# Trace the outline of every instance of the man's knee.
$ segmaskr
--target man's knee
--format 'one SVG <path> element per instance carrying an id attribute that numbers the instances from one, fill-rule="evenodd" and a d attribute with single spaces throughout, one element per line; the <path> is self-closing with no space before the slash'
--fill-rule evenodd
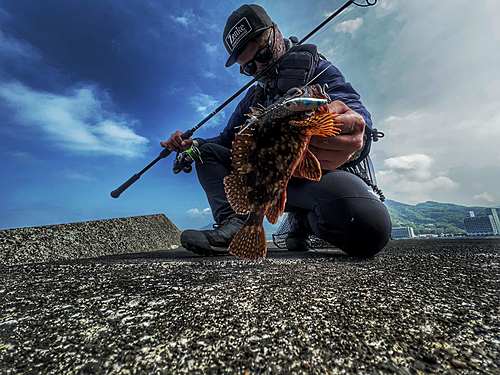
<path id="1" fill-rule="evenodd" d="M 219 150 L 221 146 L 213 143 L 204 143 L 199 147 L 199 151 L 200 151 L 202 157 L 208 158 L 218 154 L 218 150 Z"/>
<path id="2" fill-rule="evenodd" d="M 226 164 L 230 162 L 231 154 L 231 150 L 223 146 L 213 143 L 205 143 L 199 147 L 199 149 L 201 154 L 201 158 L 197 160 L 197 166 L 203 163 L 208 162 L 216 162 L 222 164 Z"/>
<path id="3" fill-rule="evenodd" d="M 342 250 L 349 255 L 362 258 L 372 257 L 381 251 L 387 244 L 390 238 L 390 232 L 391 228 L 390 223 L 383 228 L 378 224 L 375 229 L 373 225 L 364 225 L 354 229 L 345 239 L 341 250 Z"/>
<path id="4" fill-rule="evenodd" d="M 350 199 L 349 202 L 337 202 L 338 206 L 336 210 L 332 210 L 334 217 L 334 222 L 326 223 L 324 227 L 321 231 L 328 241 L 336 245 L 343 251 L 351 256 L 363 258 L 373 256 L 382 250 L 389 241 L 391 232 L 391 220 L 387 209 L 383 203 L 377 200 L 363 199 Z"/>

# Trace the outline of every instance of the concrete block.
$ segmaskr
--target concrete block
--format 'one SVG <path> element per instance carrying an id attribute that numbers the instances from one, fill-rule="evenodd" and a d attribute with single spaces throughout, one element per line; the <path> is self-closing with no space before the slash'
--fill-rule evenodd
<path id="1" fill-rule="evenodd" d="M 4 230 L 0 230 L 0 265 L 9 265 L 29 263 L 37 263 L 69 259 L 79 259 L 110 255 L 172 249 L 180 246 L 179 238 L 181 231 L 163 214 L 152 215 L 73 223 L 66 224 Z"/>

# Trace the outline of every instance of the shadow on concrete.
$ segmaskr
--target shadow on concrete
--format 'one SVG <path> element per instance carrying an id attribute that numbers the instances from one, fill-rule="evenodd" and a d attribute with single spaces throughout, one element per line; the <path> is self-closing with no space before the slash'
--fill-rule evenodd
<path id="1" fill-rule="evenodd" d="M 144 252 L 140 252 L 110 255 L 90 258 L 60 260 L 56 261 L 39 263 L 37 264 L 49 264 L 53 265 L 72 264 L 102 263 L 106 264 L 123 263 L 143 263 L 166 262 L 176 262 L 197 263 L 202 262 L 237 261 L 251 262 L 236 257 L 230 254 L 226 254 L 215 256 L 200 256 L 181 247 L 173 250 L 163 250 Z M 274 248 L 270 248 L 264 261 L 269 259 L 298 260 L 339 260 L 357 262 L 361 262 L 367 260 L 352 257 L 337 249 L 315 249 L 305 252 L 291 252 L 285 249 Z M 254 263 L 262 262 L 262 259 L 256 262 Z"/>

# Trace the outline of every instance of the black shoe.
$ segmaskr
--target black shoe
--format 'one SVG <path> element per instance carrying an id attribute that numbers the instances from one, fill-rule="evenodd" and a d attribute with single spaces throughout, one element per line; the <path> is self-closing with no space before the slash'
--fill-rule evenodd
<path id="1" fill-rule="evenodd" d="M 298 252 L 302 252 L 307 251 L 311 249 L 311 243 L 308 238 L 310 233 L 309 232 L 305 225 L 304 217 L 304 213 L 299 210 L 289 213 L 288 218 L 290 221 L 290 231 L 286 239 L 286 246 L 288 251 Z"/>
<path id="2" fill-rule="evenodd" d="M 202 256 L 229 254 L 228 247 L 234 237 L 244 224 L 244 221 L 234 216 L 233 218 L 227 219 L 220 224 L 214 224 L 214 229 L 201 231 L 195 230 L 186 230 L 182 232 L 180 239 L 182 246 L 188 250 Z"/>

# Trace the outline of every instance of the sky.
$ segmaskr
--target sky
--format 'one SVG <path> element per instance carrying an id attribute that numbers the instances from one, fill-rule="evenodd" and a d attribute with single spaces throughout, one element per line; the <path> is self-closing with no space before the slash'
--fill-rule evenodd
<path id="1" fill-rule="evenodd" d="M 190 129 L 249 81 L 236 67 L 224 68 L 227 53 L 222 43 L 222 31 L 229 14 L 245 2 L 224 0 L 98 0 L 0 0 L 0 229 L 5 229 L 164 213 L 181 229 L 201 228 L 213 221 L 208 202 L 195 174 L 172 173 L 173 155 L 158 162 L 116 200 L 109 193 L 154 160 L 161 153 L 160 141 L 166 141 L 174 131 Z M 340 70 L 359 93 L 363 102 L 372 115 L 374 126 L 386 136 L 373 145 L 371 154 L 379 185 L 387 198 L 411 205 L 429 200 L 463 205 L 492 207 L 500 205 L 500 45 L 499 0 L 453 1 L 417 0 L 379 0 L 375 7 L 350 7 L 309 40 Z M 302 38 L 346 2 L 337 0 L 306 2 L 299 0 L 259 1 L 284 35 Z M 207 138 L 219 134 L 241 97 L 195 132 L 197 137 Z"/>

